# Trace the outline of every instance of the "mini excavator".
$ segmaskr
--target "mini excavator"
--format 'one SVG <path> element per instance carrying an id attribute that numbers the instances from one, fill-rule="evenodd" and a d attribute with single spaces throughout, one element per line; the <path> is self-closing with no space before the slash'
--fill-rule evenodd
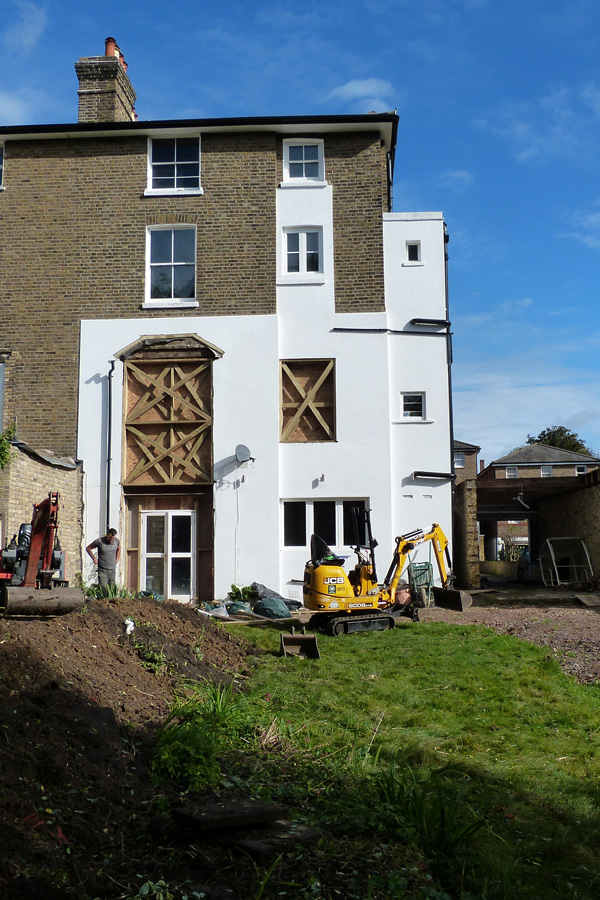
<path id="1" fill-rule="evenodd" d="M 59 492 L 50 492 L 47 498 L 34 506 L 32 522 L 20 524 L 19 531 L 3 549 L 0 556 L 0 617 L 38 617 L 62 615 L 82 608 L 84 604 L 83 590 L 70 588 L 66 582 L 58 581 L 55 577 L 62 565 L 63 554 L 57 534 L 58 524 Z"/>
<path id="2" fill-rule="evenodd" d="M 355 526 L 357 563 L 347 575 L 344 569 L 344 559 L 332 553 L 324 540 L 314 533 L 311 538 L 311 557 L 305 567 L 303 591 L 304 606 L 314 613 L 309 622 L 309 628 L 335 635 L 360 631 L 385 630 L 394 627 L 397 619 L 403 616 L 418 620 L 418 609 L 428 605 L 428 590 L 417 587 L 410 588 L 400 580 L 404 572 L 410 568 L 410 554 L 420 545 L 431 542 L 442 586 L 432 586 L 433 599 L 438 607 L 462 612 L 471 606 L 472 598 L 468 593 L 454 589 L 448 540 L 440 526 L 434 523 L 429 531 L 417 530 L 396 537 L 394 554 L 387 573 L 382 583 L 378 583 L 375 562 L 375 549 L 377 542 L 372 538 L 370 510 L 365 509 L 364 533 L 368 539 L 366 544 L 359 543 L 359 510 L 353 510 Z"/>

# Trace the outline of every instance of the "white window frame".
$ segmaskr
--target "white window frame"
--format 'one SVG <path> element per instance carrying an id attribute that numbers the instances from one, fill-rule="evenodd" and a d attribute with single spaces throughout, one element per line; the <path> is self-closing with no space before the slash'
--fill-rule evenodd
<path id="1" fill-rule="evenodd" d="M 140 510 L 140 532 L 141 538 L 140 569 L 139 576 L 140 590 L 148 590 L 145 563 L 147 559 L 163 559 L 164 570 L 165 599 L 173 599 L 183 603 L 189 603 L 196 595 L 196 512 L 192 510 Z M 179 558 L 190 560 L 190 594 L 181 595 L 173 594 L 171 564 L 173 560 Z M 176 552 L 172 550 L 172 519 L 177 516 L 190 518 L 190 551 Z M 146 525 L 147 519 L 160 516 L 165 522 L 163 551 L 147 552 L 147 532 Z"/>
<path id="2" fill-rule="evenodd" d="M 553 467 L 550 465 L 542 465 L 540 468 L 540 477 L 544 478 L 553 477 Z"/>
<path id="3" fill-rule="evenodd" d="M 197 234 L 195 225 L 187 224 L 148 225 L 146 232 L 146 263 L 145 286 L 145 300 L 141 307 L 146 308 L 197 308 L 199 304 L 196 297 L 190 298 L 151 298 L 151 250 L 152 234 L 161 231 L 189 230 L 194 232 L 194 275 L 195 295 L 197 291 Z M 172 262 L 171 266 L 176 266 L 177 262 Z"/>
<path id="4" fill-rule="evenodd" d="M 464 451 L 454 451 L 454 468 L 465 468 L 466 464 L 466 459 Z"/>
<path id="5" fill-rule="evenodd" d="M 145 196 L 163 196 L 192 195 L 202 195 L 203 193 L 201 178 L 202 177 L 201 156 L 201 148 L 200 135 L 156 135 L 153 137 L 148 137 L 147 162 L 147 187 L 144 192 Z M 197 139 L 198 141 L 198 151 L 199 181 L 197 188 L 179 187 L 168 188 L 164 187 L 153 187 L 153 172 L 152 151 L 153 141 L 158 140 Z M 174 166 L 178 165 L 175 161 Z"/>
<path id="6" fill-rule="evenodd" d="M 588 473 L 587 472 L 587 467 L 586 465 L 580 464 L 581 465 L 576 465 L 575 470 L 576 475 L 580 475 Z"/>
<path id="7" fill-rule="evenodd" d="M 335 503 L 335 520 L 336 542 L 329 545 L 333 551 L 345 551 L 354 546 L 354 542 L 347 544 L 343 544 L 344 534 L 344 503 L 363 503 L 366 509 L 370 508 L 369 498 L 349 497 L 340 498 L 320 497 L 311 499 L 299 498 L 286 498 L 281 501 L 281 549 L 289 551 L 300 550 L 305 551 L 310 549 L 310 538 L 314 531 L 314 503 L 327 502 Z M 305 503 L 305 527 L 306 545 L 285 544 L 285 503 Z"/>
<path id="8" fill-rule="evenodd" d="M 324 150 L 324 143 L 322 139 L 297 138 L 283 140 L 283 181 L 280 186 L 283 187 L 324 187 L 327 183 L 325 179 Z M 317 176 L 306 176 L 298 177 L 290 173 L 290 148 L 294 146 L 313 146 L 317 147 L 318 155 L 317 161 L 318 167 L 318 172 Z"/>
<path id="9" fill-rule="evenodd" d="M 415 266 L 423 266 L 421 240 L 412 240 L 410 241 L 406 241 L 406 253 L 403 265 L 408 267 Z M 417 248 L 417 259 L 410 259 L 410 248 Z"/>
<path id="10" fill-rule="evenodd" d="M 324 265 L 324 249 L 323 226 L 290 226 L 283 228 L 281 236 L 281 279 L 283 283 L 310 284 L 321 284 L 325 282 Z M 318 234 L 319 272 L 307 271 L 307 235 L 309 234 Z M 299 258 L 300 272 L 288 271 L 288 237 L 292 234 L 299 234 Z"/>
<path id="11" fill-rule="evenodd" d="M 508 479 L 514 479 L 518 478 L 518 466 L 506 466 L 505 477 Z"/>
<path id="12" fill-rule="evenodd" d="M 4 190 L 4 170 L 6 157 L 5 152 L 5 143 L 0 141 L 0 190 Z"/>
<path id="13" fill-rule="evenodd" d="M 421 421 L 426 421 L 426 393 L 421 391 L 407 391 L 402 393 L 402 416 L 404 420 Z M 420 396 L 421 402 L 421 415 L 413 415 L 407 408 L 407 402 L 408 398 L 415 398 Z"/>

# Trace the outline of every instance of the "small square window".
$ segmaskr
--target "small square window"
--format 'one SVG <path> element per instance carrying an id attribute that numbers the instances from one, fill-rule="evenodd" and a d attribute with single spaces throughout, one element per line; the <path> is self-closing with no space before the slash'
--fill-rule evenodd
<path id="1" fill-rule="evenodd" d="M 542 478 L 551 477 L 552 477 L 553 473 L 553 471 L 552 466 L 541 466 L 541 469 L 540 474 Z"/>
<path id="2" fill-rule="evenodd" d="M 317 228 L 309 229 L 292 229 L 284 231 L 284 274 L 313 275 L 322 273 L 322 229 Z"/>
<path id="3" fill-rule="evenodd" d="M 283 160 L 284 182 L 289 182 L 297 184 L 307 184 L 324 183 L 324 163 L 323 140 L 298 140 L 284 140 L 283 145 Z"/>
<path id="4" fill-rule="evenodd" d="M 200 137 L 182 137 L 180 138 L 150 138 L 148 146 L 149 171 L 148 180 L 148 193 L 201 193 L 200 176 Z"/>
<path id="5" fill-rule="evenodd" d="M 407 258 L 407 262 L 421 262 L 421 244 L 419 240 L 415 242 L 406 242 Z"/>
<path id="6" fill-rule="evenodd" d="M 577 465 L 576 468 L 576 475 L 580 475 L 588 473 L 587 472 L 587 466 L 585 465 Z"/>
<path id="7" fill-rule="evenodd" d="M 403 396 L 403 407 L 402 412 L 404 417 L 418 418 L 422 419 L 425 418 L 425 394 L 421 393 L 405 393 Z"/>
<path id="8" fill-rule="evenodd" d="M 514 466 L 507 466 L 506 469 L 506 478 L 517 478 L 518 476 L 518 467 Z"/>
<path id="9" fill-rule="evenodd" d="M 148 229 L 148 250 L 146 292 L 146 300 L 152 302 L 184 302 L 195 301 L 196 293 L 196 227 L 158 227 Z"/>
<path id="10" fill-rule="evenodd" d="M 465 453 L 461 451 L 454 451 L 454 464 L 455 468 L 465 468 Z"/>

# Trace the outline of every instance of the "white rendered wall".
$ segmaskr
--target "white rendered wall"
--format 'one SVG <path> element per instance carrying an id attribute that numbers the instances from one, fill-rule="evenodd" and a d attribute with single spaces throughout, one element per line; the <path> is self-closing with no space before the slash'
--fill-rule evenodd
<path id="1" fill-rule="evenodd" d="M 106 321 L 83 321 L 81 327 L 78 457 L 83 460 L 86 474 L 85 542 L 92 541 L 104 528 L 106 411 L 105 381 L 110 359 L 121 349 L 146 334 L 194 333 L 224 351 L 224 356 L 213 363 L 215 492 L 215 596 L 225 596 L 232 583 L 245 584 L 255 580 L 274 586 L 279 583 L 278 553 L 270 551 L 279 543 L 279 500 L 277 480 L 279 427 L 277 325 L 275 316 L 232 317 L 164 318 Z M 120 481 L 121 476 L 123 367 L 117 360 L 113 381 L 113 449 L 111 503 L 113 525 L 122 533 L 123 517 Z M 247 445 L 256 461 L 236 470 L 231 468 L 236 445 Z"/>
<path id="2" fill-rule="evenodd" d="M 452 472 L 450 407 L 447 339 L 444 327 L 410 324 L 413 318 L 447 320 L 444 225 L 442 213 L 394 213 L 384 215 L 384 236 L 386 303 L 390 330 L 402 333 L 389 335 L 391 448 L 393 460 L 392 490 L 394 510 L 393 522 L 396 533 L 405 533 L 416 528 L 429 529 L 434 522 L 440 524 L 448 537 L 452 535 L 452 483 L 448 480 L 412 478 L 413 471 Z M 402 392 L 425 393 L 426 413 L 424 421 L 402 417 Z M 420 262 L 408 262 L 406 245 L 410 242 L 420 242 Z M 429 548 L 426 544 L 415 556 L 415 560 L 426 561 L 429 557 Z"/>
<path id="3" fill-rule="evenodd" d="M 278 254 L 277 316 L 175 317 L 81 322 L 78 456 L 83 460 L 86 477 L 85 538 L 86 544 L 104 530 L 107 372 L 114 354 L 143 335 L 193 333 L 225 352 L 213 365 L 214 394 L 215 526 L 215 597 L 224 597 L 231 585 L 260 581 L 288 596 L 301 595 L 301 588 L 291 582 L 301 580 L 309 548 L 283 548 L 282 500 L 368 498 L 372 509 L 374 535 L 379 542 L 378 566 L 381 579 L 392 556 L 395 535 L 437 522 L 451 535 L 451 489 L 449 483 L 412 481 L 413 470 L 450 471 L 450 430 L 445 338 L 387 333 L 412 329 L 408 321 L 416 316 L 445 319 L 443 222 L 440 214 L 392 214 L 384 216 L 386 313 L 334 314 L 334 298 L 331 188 L 280 189 L 277 193 L 277 232 Z M 334 359 L 336 368 L 336 441 L 317 444 L 280 444 L 279 439 L 280 359 Z M 323 227 L 324 272 L 322 278 L 295 284 L 283 275 L 281 263 L 283 227 Z M 121 533 L 123 524 L 121 471 L 123 366 L 117 361 L 113 378 L 111 519 Z M 407 422 L 401 415 L 401 391 L 426 391 L 427 422 Z M 422 266 L 403 266 L 406 240 L 421 240 Z M 247 444 L 255 461 L 235 470 L 231 460 L 238 444 Z M 416 558 L 428 559 L 428 548 Z"/>
<path id="4" fill-rule="evenodd" d="M 382 546 L 382 559 L 389 560 L 392 551 L 391 522 L 388 362 L 385 333 L 346 333 L 332 329 L 386 329 L 386 314 L 335 315 L 332 194 L 330 187 L 300 187 L 279 189 L 277 196 L 277 217 L 279 273 L 277 293 L 280 359 L 334 359 L 336 379 L 336 441 L 321 443 L 283 443 L 279 445 L 279 488 L 281 500 L 321 500 L 368 499 L 373 511 L 373 527 Z M 297 282 L 282 277 L 283 230 L 295 226 L 315 226 L 323 228 L 324 262 L 321 283 Z M 283 513 L 281 509 L 281 591 L 284 596 L 301 596 L 301 588 L 289 582 L 303 578 L 304 565 L 309 555 L 310 531 L 305 549 L 283 547 Z M 347 554 L 352 552 L 342 547 L 340 533 L 336 550 Z"/>

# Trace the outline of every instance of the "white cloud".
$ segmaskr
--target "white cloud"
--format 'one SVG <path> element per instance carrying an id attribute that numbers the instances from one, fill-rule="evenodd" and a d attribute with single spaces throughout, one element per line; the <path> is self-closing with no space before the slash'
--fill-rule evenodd
<path id="1" fill-rule="evenodd" d="M 354 105 L 358 104 L 363 110 L 368 111 L 374 110 L 381 111 L 389 108 L 394 91 L 393 86 L 389 82 L 375 78 L 352 80 L 336 88 L 330 92 L 326 99 Z"/>
<path id="2" fill-rule="evenodd" d="M 561 237 L 571 239 L 587 247 L 595 249 L 600 249 L 600 200 L 597 200 L 588 211 L 577 211 L 570 216 L 570 220 L 573 230 L 565 232 L 559 236 Z"/>
<path id="3" fill-rule="evenodd" d="M 4 91 L 0 91 L 0 124 L 4 125 L 23 124 L 28 121 L 33 105 L 30 98 L 26 96 L 20 91 L 10 92 Z"/>
<path id="4" fill-rule="evenodd" d="M 441 173 L 438 179 L 438 186 L 442 189 L 448 190 L 457 194 L 462 194 L 472 186 L 474 180 L 472 174 L 467 170 L 462 170 L 451 170 Z"/>
<path id="5" fill-rule="evenodd" d="M 490 323 L 494 322 L 493 340 L 510 341 L 516 322 L 522 320 L 522 314 L 533 305 L 533 300 L 528 297 L 517 299 L 507 299 L 492 306 L 482 302 L 481 311 L 454 316 L 459 331 L 469 331 L 472 339 L 473 330 L 481 326 L 487 331 Z M 493 339 L 490 335 L 488 342 Z"/>
<path id="6" fill-rule="evenodd" d="M 456 364 L 453 368 L 454 420 L 455 436 L 459 439 L 479 445 L 482 449 L 480 458 L 489 463 L 524 443 L 528 434 L 536 434 L 553 424 L 562 424 L 576 431 L 588 445 L 600 451 L 600 386 L 596 378 L 584 372 L 562 370 L 558 362 L 549 370 L 536 360 L 531 365 L 525 358 L 507 355 L 502 358 L 488 359 L 483 367 L 469 362 Z"/>
<path id="7" fill-rule="evenodd" d="M 4 43 L 13 50 L 31 50 L 37 43 L 45 30 L 47 22 L 47 13 L 45 7 L 28 0 L 12 0 L 12 6 L 17 8 L 18 19 L 8 26 L 4 34 Z"/>
<path id="8" fill-rule="evenodd" d="M 555 158 L 581 162 L 595 157 L 600 130 L 600 88 L 593 83 L 589 82 L 575 87 L 562 86 L 535 100 L 516 103 L 507 103 L 495 111 L 477 120 L 475 125 L 499 137 L 508 143 L 516 159 L 522 162 Z"/>
<path id="9" fill-rule="evenodd" d="M 487 231 L 487 226 L 479 228 L 472 225 L 465 226 L 459 222 L 451 225 L 449 231 L 450 238 L 449 253 L 453 265 L 460 268 L 471 267 L 473 263 L 488 265 L 500 262 L 505 259 L 507 252 L 507 246 L 503 238 L 495 230 Z"/>

